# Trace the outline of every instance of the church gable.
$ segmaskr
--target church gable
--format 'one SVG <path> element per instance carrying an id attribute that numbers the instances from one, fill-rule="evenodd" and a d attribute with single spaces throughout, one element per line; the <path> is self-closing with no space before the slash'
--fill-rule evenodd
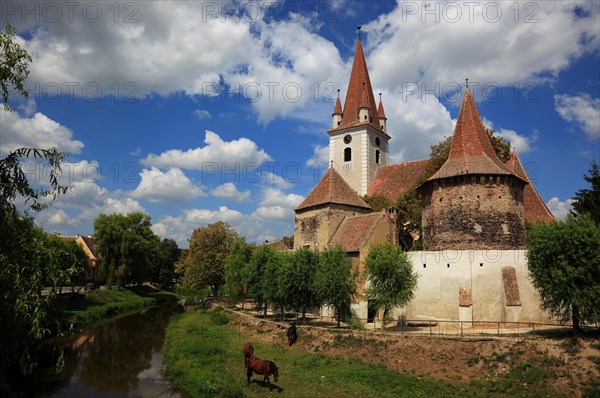
<path id="1" fill-rule="evenodd" d="M 351 188 L 333 167 L 330 167 L 327 172 L 320 181 L 306 198 L 295 210 L 297 212 L 321 205 L 332 204 L 338 204 L 356 207 L 363 209 L 370 209 L 369 205 L 361 199 L 359 195 Z"/>

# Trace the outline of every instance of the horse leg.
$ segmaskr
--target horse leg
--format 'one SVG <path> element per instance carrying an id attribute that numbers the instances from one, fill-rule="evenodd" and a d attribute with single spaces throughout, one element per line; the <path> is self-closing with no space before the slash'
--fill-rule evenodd
<path id="1" fill-rule="evenodd" d="M 250 368 L 248 368 L 247 373 L 247 381 L 249 385 L 252 375 L 252 369 Z"/>

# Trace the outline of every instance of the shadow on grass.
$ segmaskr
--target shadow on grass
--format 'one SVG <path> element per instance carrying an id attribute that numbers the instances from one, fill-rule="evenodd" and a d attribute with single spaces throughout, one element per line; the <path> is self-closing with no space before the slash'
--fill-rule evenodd
<path id="1" fill-rule="evenodd" d="M 284 391 L 284 389 L 277 385 L 272 383 L 268 384 L 266 381 L 262 381 L 257 379 L 252 379 L 248 385 L 252 384 L 256 384 L 262 388 L 269 388 L 269 392 L 274 390 L 280 393 Z"/>

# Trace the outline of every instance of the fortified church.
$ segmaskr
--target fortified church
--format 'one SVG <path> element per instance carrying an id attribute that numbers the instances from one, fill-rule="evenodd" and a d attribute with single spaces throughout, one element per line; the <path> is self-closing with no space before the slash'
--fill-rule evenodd
<path id="1" fill-rule="evenodd" d="M 382 195 L 394 202 L 409 189 L 416 188 L 422 199 L 423 251 L 409 253 L 409 258 L 419 277 L 414 299 L 405 307 L 397 309 L 395 316 L 403 315 L 406 319 L 480 321 L 548 321 L 548 315 L 541 310 L 539 297 L 528 277 L 525 246 L 525 224 L 539 221 L 549 222 L 553 217 L 528 177 L 516 153 L 505 163 L 498 158 L 489 139 L 472 95 L 467 86 L 453 135 L 448 159 L 430 178 L 423 180 L 430 159 L 388 165 L 390 135 L 387 130 L 387 121 L 381 97 L 377 107 L 359 35 L 343 109 L 338 95 L 332 115 L 332 128 L 328 131 L 330 168 L 306 198 L 295 210 L 294 249 L 305 247 L 321 249 L 331 245 L 341 245 L 352 259 L 353 267 L 363 273 L 365 260 L 371 244 L 389 241 L 397 244 L 396 214 L 393 208 L 375 213 L 360 195 Z M 360 318 L 373 318 L 375 314 L 363 297 L 353 307 Z M 364 291 L 364 280 L 359 291 Z"/>

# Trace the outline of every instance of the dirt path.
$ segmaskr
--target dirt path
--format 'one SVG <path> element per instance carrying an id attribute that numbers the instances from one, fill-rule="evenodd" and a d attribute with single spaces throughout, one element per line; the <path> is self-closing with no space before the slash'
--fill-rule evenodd
<path id="1" fill-rule="evenodd" d="M 358 359 L 375 364 L 381 364 L 401 372 L 417 376 L 426 376 L 454 383 L 468 382 L 477 379 L 491 379 L 514 374 L 516 382 L 524 382 L 519 374 L 531 369 L 541 372 L 544 383 L 548 383 L 556 390 L 571 396 L 579 397 L 586 386 L 600 382 L 600 340 L 597 335 L 584 337 L 574 344 L 570 337 L 542 337 L 529 335 L 521 339 L 489 339 L 474 341 L 462 341 L 436 337 L 427 337 L 309 327 L 298 325 L 298 342 L 291 349 L 320 353 L 326 355 Z M 272 344 L 287 344 L 284 324 L 262 320 L 246 314 L 240 314 L 230 324 L 249 340 Z"/>

